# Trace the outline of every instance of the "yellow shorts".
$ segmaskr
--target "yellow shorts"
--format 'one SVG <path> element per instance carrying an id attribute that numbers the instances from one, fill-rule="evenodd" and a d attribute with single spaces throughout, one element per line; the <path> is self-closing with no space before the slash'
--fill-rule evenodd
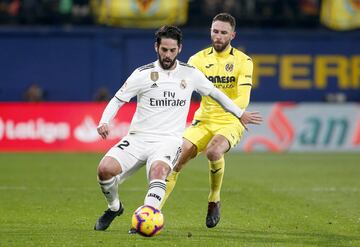
<path id="1" fill-rule="evenodd" d="M 240 122 L 236 123 L 221 124 L 204 121 L 200 121 L 194 119 L 192 125 L 187 128 L 182 136 L 197 146 L 197 152 L 199 153 L 206 149 L 207 145 L 214 136 L 218 134 L 224 136 L 229 142 L 231 148 L 235 146 L 239 143 L 241 137 L 244 131 L 244 127 L 242 126 Z"/>

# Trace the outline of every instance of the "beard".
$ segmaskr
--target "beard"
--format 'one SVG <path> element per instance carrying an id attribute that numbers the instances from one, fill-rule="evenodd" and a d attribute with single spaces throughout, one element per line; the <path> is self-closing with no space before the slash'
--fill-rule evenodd
<path id="1" fill-rule="evenodd" d="M 224 43 L 216 43 L 213 41 L 212 45 L 216 52 L 221 52 L 225 50 L 228 45 L 229 45 L 230 41 L 228 41 Z"/>
<path id="2" fill-rule="evenodd" d="M 158 55 L 159 62 L 162 68 L 166 70 L 170 69 L 175 63 L 175 62 L 177 58 L 177 55 L 172 61 L 170 58 L 166 58 L 162 59 L 161 58 L 159 54 Z"/>

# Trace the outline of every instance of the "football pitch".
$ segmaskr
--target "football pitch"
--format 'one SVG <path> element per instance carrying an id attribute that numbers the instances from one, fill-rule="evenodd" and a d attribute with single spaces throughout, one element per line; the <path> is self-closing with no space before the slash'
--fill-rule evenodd
<path id="1" fill-rule="evenodd" d="M 0 246 L 153 246 L 206 246 L 300 246 L 360 246 L 360 153 L 303 153 L 281 154 L 257 153 L 252 154 L 236 153 L 228 153 L 222 195 L 222 216 L 217 228 L 209 229 L 205 227 L 205 217 L 207 206 L 208 185 L 207 162 L 203 157 L 199 157 L 188 165 L 180 175 L 177 186 L 163 209 L 165 220 L 165 228 L 161 234 L 153 238 L 145 238 L 138 235 L 128 235 L 132 212 L 142 204 L 147 188 L 144 168 L 120 186 L 119 193 L 125 207 L 125 213 L 116 219 L 106 232 L 97 232 L 93 230 L 94 223 L 106 208 L 106 203 L 96 181 L 96 167 L 103 154 L 74 153 L 70 154 L 56 153 L 0 153 Z"/>

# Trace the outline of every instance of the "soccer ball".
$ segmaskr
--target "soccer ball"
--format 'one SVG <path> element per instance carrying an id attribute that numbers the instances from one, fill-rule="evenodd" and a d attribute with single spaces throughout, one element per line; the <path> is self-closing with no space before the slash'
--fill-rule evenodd
<path id="1" fill-rule="evenodd" d="M 139 207 L 134 213 L 132 217 L 132 228 L 136 229 L 136 232 L 141 235 L 147 237 L 151 237 L 159 234 L 163 228 L 164 226 L 164 219 L 163 215 L 160 210 L 157 209 L 151 206 L 144 205 L 144 206 Z"/>

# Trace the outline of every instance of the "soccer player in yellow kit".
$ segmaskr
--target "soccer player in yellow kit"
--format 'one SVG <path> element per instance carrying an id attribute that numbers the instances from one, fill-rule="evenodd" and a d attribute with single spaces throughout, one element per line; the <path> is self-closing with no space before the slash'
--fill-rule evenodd
<path id="1" fill-rule="evenodd" d="M 224 172 L 225 165 L 224 154 L 238 143 L 245 129 L 238 119 L 229 113 L 224 111 L 222 107 L 215 101 L 207 96 L 203 96 L 199 108 L 196 112 L 191 126 L 187 128 L 183 135 L 182 153 L 173 171 L 167 178 L 167 187 L 164 202 L 172 191 L 175 185 L 180 170 L 184 167 L 187 162 L 201 152 L 205 154 L 209 162 L 209 172 L 210 192 L 208 198 L 208 209 L 206 219 L 206 226 L 210 228 L 215 227 L 220 219 L 220 193 Z M 235 102 L 240 108 L 244 109 L 249 105 L 252 83 L 252 76 L 253 64 L 251 58 L 242 52 L 231 46 L 231 42 L 235 36 L 235 27 L 236 23 L 234 17 L 226 13 L 220 13 L 213 18 L 211 29 L 212 46 L 197 53 L 190 58 L 188 63 L 202 71 L 213 84 Z"/>

